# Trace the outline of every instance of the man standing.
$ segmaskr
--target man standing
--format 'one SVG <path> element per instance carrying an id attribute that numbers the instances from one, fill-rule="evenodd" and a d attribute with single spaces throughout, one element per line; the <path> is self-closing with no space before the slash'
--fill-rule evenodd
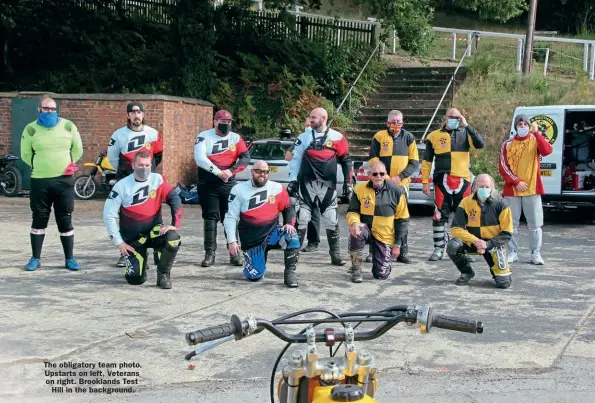
<path id="1" fill-rule="evenodd" d="M 407 232 L 409 217 L 405 188 L 394 184 L 389 179 L 385 165 L 378 160 L 370 165 L 369 179 L 368 183 L 360 183 L 355 186 L 346 218 L 350 228 L 349 251 L 352 260 L 351 275 L 351 282 L 361 283 L 363 279 L 361 269 L 364 245 L 369 242 L 372 252 L 372 271 L 374 278 L 383 280 L 388 278 L 391 272 L 391 256 L 397 258 L 400 254 L 402 238 Z"/>
<path id="2" fill-rule="evenodd" d="M 508 288 L 512 282 L 512 278 L 507 257 L 507 245 L 511 237 L 513 228 L 510 208 L 505 200 L 501 198 L 495 188 L 493 177 L 486 174 L 480 174 L 475 180 L 473 194 L 464 198 L 457 208 L 453 222 L 451 232 L 453 238 L 448 242 L 447 253 L 461 274 L 455 284 L 460 285 L 465 285 L 475 276 L 466 255 L 470 253 L 478 253 L 482 255 L 490 267 L 490 271 L 496 283 L 499 288 Z"/>
<path id="3" fill-rule="evenodd" d="M 429 181 L 431 169 L 435 159 L 433 179 L 434 185 L 435 211 L 433 217 L 433 229 L 434 251 L 428 260 L 433 261 L 441 260 L 444 253 L 446 235 L 445 227 L 448 222 L 450 213 L 455 211 L 461 200 L 470 194 L 470 149 L 480 149 L 484 147 L 484 139 L 468 124 L 466 120 L 456 108 L 450 108 L 443 120 L 443 127 L 430 133 L 425 142 L 426 147 L 422 163 L 422 190 L 425 195 L 430 195 Z"/>
<path id="4" fill-rule="evenodd" d="M 155 172 L 157 166 L 162 158 L 163 145 L 161 136 L 157 130 L 146 125 L 144 121 L 144 108 L 142 104 L 137 102 L 131 102 L 127 104 L 127 122 L 126 126 L 120 128 L 113 133 L 110 139 L 108 147 L 107 156 L 110 163 L 116 172 L 116 179 L 120 180 L 132 174 L 133 172 L 132 162 L 136 153 L 142 150 L 148 151 L 153 154 L 152 163 L 152 172 Z M 125 267 L 125 256 L 121 256 L 117 264 L 118 267 Z M 158 264 L 156 253 L 154 256 L 155 265 Z"/>
<path id="5" fill-rule="evenodd" d="M 316 108 L 310 114 L 310 129 L 301 134 L 295 141 L 293 157 L 289 165 L 289 183 L 287 189 L 290 196 L 300 195 L 298 230 L 301 246 L 305 235 L 307 226 L 311 218 L 313 208 L 319 208 L 325 224 L 332 265 L 345 266 L 345 262 L 340 255 L 340 237 L 337 210 L 337 165 L 341 164 L 344 178 L 343 191 L 346 196 L 350 195 L 352 191 L 352 163 L 350 159 L 347 140 L 341 133 L 327 127 L 328 114 L 324 108 Z"/>
<path id="6" fill-rule="evenodd" d="M 535 122 L 530 127 L 530 121 L 526 115 L 518 115 L 515 119 L 516 135 L 504 143 L 501 149 L 499 161 L 499 169 L 504 181 L 503 195 L 511 208 L 514 231 L 509 247 L 508 259 L 511 264 L 518 259 L 517 251 L 518 247 L 517 237 L 521 212 L 525 214 L 530 235 L 531 263 L 537 265 L 544 265 L 540 252 L 542 241 L 543 211 L 541 196 L 544 192 L 543 184 L 540 173 L 540 157 L 549 155 L 554 151 L 552 146 L 539 131 Z"/>
<path id="7" fill-rule="evenodd" d="M 194 157 L 198 167 L 198 180 L 199 202 L 201 206 L 204 225 L 204 238 L 205 258 L 201 263 L 201 267 L 208 267 L 214 264 L 216 255 L 217 222 L 223 222 L 228 206 L 228 199 L 231 190 L 236 183 L 235 175 L 245 169 L 251 160 L 248 149 L 240 135 L 231 131 L 232 114 L 225 110 L 220 110 L 214 116 L 214 128 L 202 132 L 197 136 L 194 148 Z M 243 263 L 239 255 L 230 255 L 230 264 L 242 267 Z"/>
<path id="8" fill-rule="evenodd" d="M 233 256 L 239 256 L 240 250 L 236 234 L 239 232 L 240 241 L 245 255 L 244 275 L 246 279 L 253 281 L 261 280 L 265 276 L 267 256 L 270 249 L 279 248 L 284 249 L 285 268 L 284 273 L 284 282 L 287 287 L 298 287 L 298 281 L 295 271 L 300 244 L 295 228 L 295 210 L 290 201 L 289 195 L 283 186 L 276 182 L 268 180 L 269 168 L 265 161 L 257 160 L 251 171 L 252 180 L 240 184 L 232 188 L 229 197 L 229 207 L 224 220 L 229 252 Z M 283 226 L 278 225 L 280 212 L 283 217 Z"/>
<path id="9" fill-rule="evenodd" d="M 409 188 L 410 178 L 419 166 L 419 156 L 414 136 L 403 128 L 404 121 L 402 112 L 397 110 L 392 110 L 388 115 L 386 124 L 387 128 L 376 133 L 372 141 L 369 154 L 369 166 L 378 161 L 383 162 L 387 170 L 388 176 L 387 180 L 397 186 L 403 186 L 408 193 Z M 410 263 L 411 261 L 408 257 L 408 250 L 407 233 L 404 233 L 400 243 L 400 252 L 399 256 L 396 260 L 402 263 Z M 372 251 L 367 259 L 365 261 L 372 260 Z"/>
<path id="10" fill-rule="evenodd" d="M 76 162 L 83 156 L 83 148 L 81 138 L 78 130 L 74 123 L 69 120 L 59 117 L 56 102 L 48 96 L 43 96 L 38 106 L 39 116 L 37 120 L 28 124 L 23 131 L 21 141 L 21 159 L 32 168 L 30 187 L 30 206 L 32 213 L 32 222 L 30 234 L 32 257 L 25 267 L 25 271 L 34 271 L 41 266 L 41 252 L 47 226 L 52 208 L 54 213 L 65 257 L 65 267 L 71 270 L 79 270 L 80 268 L 73 255 L 74 243 L 74 229 L 72 223 L 72 215 L 74 208 L 74 181 L 73 174 L 77 169 Z"/>
<path id="11" fill-rule="evenodd" d="M 147 280 L 147 248 L 153 248 L 159 255 L 157 270 L 157 286 L 166 289 L 172 288 L 170 274 L 174 260 L 181 244 L 180 237 L 177 231 L 181 224 L 182 208 L 180 197 L 173 187 L 159 174 L 151 172 L 153 164 L 151 154 L 146 151 L 141 151 L 135 154 L 132 167 L 133 173 L 115 184 L 106 201 L 103 214 L 105 225 L 110 238 L 125 260 L 126 269 L 125 276 L 128 283 L 132 285 L 141 285 Z M 171 225 L 163 225 L 161 211 L 163 203 L 167 203 L 171 209 Z"/>

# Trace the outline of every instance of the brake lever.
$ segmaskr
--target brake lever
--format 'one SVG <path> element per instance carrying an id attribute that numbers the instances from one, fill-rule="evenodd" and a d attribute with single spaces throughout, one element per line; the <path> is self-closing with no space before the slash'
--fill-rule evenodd
<path id="1" fill-rule="evenodd" d="M 201 344 L 192 352 L 187 354 L 185 358 L 188 362 L 192 358 L 197 355 L 205 352 L 216 347 L 221 344 L 234 340 L 234 336 L 231 335 L 224 338 Z"/>

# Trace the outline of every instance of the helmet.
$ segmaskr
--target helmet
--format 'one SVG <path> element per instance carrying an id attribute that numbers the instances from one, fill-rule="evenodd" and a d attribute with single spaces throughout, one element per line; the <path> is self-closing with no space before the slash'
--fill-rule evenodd
<path id="1" fill-rule="evenodd" d="M 292 137 L 292 131 L 288 128 L 284 128 L 286 129 L 282 129 L 281 134 L 281 138 Z"/>

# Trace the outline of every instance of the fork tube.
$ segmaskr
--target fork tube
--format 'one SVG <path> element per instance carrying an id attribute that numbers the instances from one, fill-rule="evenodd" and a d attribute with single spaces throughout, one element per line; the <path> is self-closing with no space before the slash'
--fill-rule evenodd
<path id="1" fill-rule="evenodd" d="M 292 374 L 288 377 L 287 386 L 287 402 L 281 402 L 284 403 L 297 403 L 298 393 L 299 383 L 299 379 Z"/>

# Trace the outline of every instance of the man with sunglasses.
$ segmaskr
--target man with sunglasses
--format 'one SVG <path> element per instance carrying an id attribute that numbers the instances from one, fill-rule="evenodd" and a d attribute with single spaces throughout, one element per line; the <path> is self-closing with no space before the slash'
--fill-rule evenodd
<path id="1" fill-rule="evenodd" d="M 251 281 L 259 281 L 264 277 L 266 270 L 266 263 L 269 249 L 284 249 L 284 282 L 287 287 L 298 287 L 298 280 L 295 273 L 300 244 L 295 227 L 296 215 L 287 190 L 279 183 L 268 180 L 269 174 L 269 166 L 265 161 L 257 160 L 251 171 L 251 181 L 244 182 L 233 187 L 229 196 L 229 207 L 224 220 L 225 231 L 230 255 L 239 257 L 238 233 L 245 260 L 243 273 L 245 278 Z M 283 215 L 283 226 L 279 225 L 279 213 Z"/>
<path id="2" fill-rule="evenodd" d="M 205 258 L 201 263 L 201 267 L 209 267 L 215 263 L 217 244 L 217 223 L 223 221 L 228 208 L 228 200 L 231 190 L 236 184 L 235 175 L 242 171 L 248 166 L 250 159 L 248 148 L 240 135 L 231 131 L 233 117 L 231 113 L 226 110 L 218 110 L 214 117 L 214 127 L 198 134 L 194 148 L 194 158 L 198 168 L 198 189 L 204 227 L 204 240 Z M 229 254 L 229 263 L 235 266 L 242 266 L 243 262 L 239 255 Z"/>
<path id="3" fill-rule="evenodd" d="M 375 161 L 370 166 L 369 181 L 355 186 L 346 217 L 350 230 L 350 234 L 348 246 L 352 264 L 350 271 L 352 282 L 359 283 L 363 281 L 361 265 L 362 265 L 364 247 L 366 243 L 371 244 L 372 256 L 372 273 L 374 278 L 383 280 L 388 278 L 391 272 L 392 257 L 397 258 L 400 253 L 402 239 L 408 229 L 409 215 L 405 188 L 394 184 L 388 175 L 385 165 L 380 161 Z"/>
<path id="4" fill-rule="evenodd" d="M 368 166 L 377 161 L 383 162 L 386 167 L 390 182 L 398 186 L 403 186 L 406 192 L 409 190 L 410 178 L 419 166 L 419 155 L 414 136 L 403 128 L 404 121 L 402 111 L 394 110 L 389 112 L 386 124 L 387 128 L 376 133 L 372 141 L 369 153 L 369 159 Z M 400 245 L 400 253 L 396 261 L 407 264 L 412 262 L 408 256 L 408 250 L 407 233 L 404 233 Z M 372 244 L 370 244 L 370 252 L 365 262 L 372 262 Z"/>
<path id="5" fill-rule="evenodd" d="M 429 196 L 430 192 L 429 182 L 432 165 L 435 164 L 433 176 L 435 207 L 433 218 L 433 228 L 434 250 L 429 259 L 431 261 L 437 261 L 443 258 L 446 243 L 446 231 L 445 227 L 449 220 L 450 213 L 455 212 L 462 199 L 471 194 L 470 150 L 484 148 L 484 140 L 478 132 L 468 124 L 466 120 L 456 108 L 450 108 L 443 119 L 443 126 L 429 134 L 425 142 L 426 147 L 421 168 L 423 193 Z"/>
<path id="6" fill-rule="evenodd" d="M 303 132 L 296 140 L 294 146 L 293 157 L 289 164 L 289 183 L 287 189 L 291 197 L 296 197 L 299 193 L 300 199 L 298 221 L 298 230 L 301 246 L 305 235 L 307 226 L 311 218 L 313 209 L 319 208 L 326 227 L 326 231 L 332 265 L 342 266 L 346 263 L 340 256 L 340 238 L 337 208 L 337 164 L 341 165 L 344 179 L 343 194 L 349 196 L 352 191 L 353 164 L 350 158 L 347 139 L 339 132 L 327 127 L 328 113 L 324 108 L 315 108 L 310 114 L 310 129 Z"/>
<path id="7" fill-rule="evenodd" d="M 43 96 L 38 106 L 39 116 L 37 120 L 28 124 L 23 131 L 21 139 L 21 159 L 32 168 L 30 187 L 30 207 L 32 211 L 32 223 L 30 231 L 30 237 L 32 252 L 32 257 L 25 267 L 25 271 L 34 271 L 41 266 L 41 253 L 50 214 L 53 209 L 65 257 L 65 267 L 71 270 L 77 270 L 81 268 L 73 256 L 74 242 L 74 229 L 72 223 L 72 215 L 74 208 L 74 180 L 73 175 L 77 168 L 76 162 L 83 156 L 83 147 L 79 131 L 73 122 L 59 116 L 55 100 L 48 96 Z"/>
<path id="8" fill-rule="evenodd" d="M 107 154 L 108 159 L 113 168 L 116 172 L 116 179 L 119 181 L 133 173 L 133 161 L 136 154 L 141 150 L 149 152 L 152 156 L 152 172 L 156 172 L 156 169 L 162 158 L 163 145 L 160 133 L 155 129 L 145 124 L 144 117 L 144 108 L 142 104 L 138 102 L 129 102 L 126 107 L 127 117 L 127 124 L 114 132 L 111 137 L 108 145 Z M 121 256 L 117 264 L 118 267 L 125 267 L 126 263 L 125 257 Z M 154 262 L 157 267 L 158 264 L 158 256 L 156 252 L 154 254 Z"/>

